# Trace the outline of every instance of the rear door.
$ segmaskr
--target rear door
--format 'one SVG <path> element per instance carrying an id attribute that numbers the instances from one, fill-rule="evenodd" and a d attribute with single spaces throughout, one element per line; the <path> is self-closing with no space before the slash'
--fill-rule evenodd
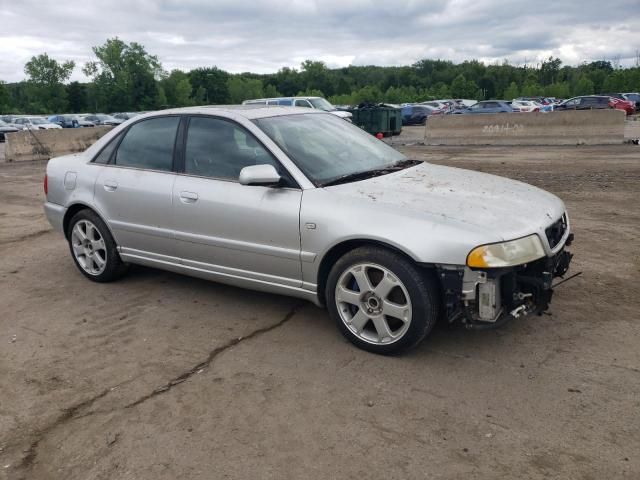
<path id="1" fill-rule="evenodd" d="M 403 124 L 409 124 L 411 120 L 412 112 L 413 114 L 413 107 L 409 106 L 402 107 L 401 112 L 401 113 Z"/>
<path id="2" fill-rule="evenodd" d="M 496 102 L 486 102 L 482 104 L 482 108 L 481 112 L 484 113 L 495 113 L 500 111 L 499 104 Z"/>
<path id="3" fill-rule="evenodd" d="M 174 151 L 180 118 L 178 115 L 146 119 L 130 126 L 99 174 L 95 187 L 95 203 L 103 217 L 109 225 L 118 243 L 126 254 L 158 258 L 175 256 L 175 240 L 170 223 L 172 203 L 172 189 L 175 178 L 173 170 Z"/>
<path id="4" fill-rule="evenodd" d="M 184 147 L 184 163 L 173 187 L 173 222 L 176 232 L 178 254 L 185 266 L 218 274 L 227 278 L 241 278 L 296 287 L 301 286 L 299 215 L 302 192 L 275 158 L 246 128 L 228 119 L 204 116 L 192 116 L 189 121 Z M 272 164 L 286 180 L 282 187 L 276 188 L 242 185 L 237 181 L 243 166 Z"/>

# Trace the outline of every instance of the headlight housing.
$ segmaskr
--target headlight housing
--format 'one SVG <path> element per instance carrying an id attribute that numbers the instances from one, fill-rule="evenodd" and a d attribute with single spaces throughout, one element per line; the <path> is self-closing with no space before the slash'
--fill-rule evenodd
<path id="1" fill-rule="evenodd" d="M 467 266 L 475 268 L 496 268 L 514 266 L 519 265 L 533 261 L 545 256 L 545 251 L 538 235 L 534 234 L 514 240 L 493 244 L 483 245 L 475 248 L 467 255 Z"/>

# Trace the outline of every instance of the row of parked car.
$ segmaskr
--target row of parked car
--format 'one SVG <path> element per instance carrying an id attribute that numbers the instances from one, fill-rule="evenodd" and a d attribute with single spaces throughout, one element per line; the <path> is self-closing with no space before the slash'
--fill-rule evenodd
<path id="1" fill-rule="evenodd" d="M 608 94 L 579 96 L 564 100 L 551 97 L 521 97 L 511 100 L 488 100 L 477 102 L 473 100 L 453 99 L 437 100 L 401 105 L 403 125 L 424 125 L 429 117 L 434 115 L 455 114 L 511 113 L 549 112 L 557 110 L 621 109 L 629 116 L 640 110 L 640 93 L 616 93 Z"/>
<path id="2" fill-rule="evenodd" d="M 0 117 L 0 142 L 5 142 L 5 134 L 15 132 L 26 129 L 31 130 L 42 130 L 68 128 L 82 128 L 100 126 L 116 126 L 131 118 L 145 112 L 122 112 L 109 115 L 105 114 L 60 114 L 47 117 L 41 116 L 11 115 L 5 115 Z"/>

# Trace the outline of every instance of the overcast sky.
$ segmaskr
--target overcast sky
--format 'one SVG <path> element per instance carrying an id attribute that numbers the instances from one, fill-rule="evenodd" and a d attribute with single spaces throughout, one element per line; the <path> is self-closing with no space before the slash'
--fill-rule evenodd
<path id="1" fill-rule="evenodd" d="M 507 60 L 514 64 L 529 63 L 553 55 L 572 65 L 591 60 L 619 60 L 622 65 L 634 65 L 640 46 L 640 0 L 611 0 L 607 2 L 587 0 L 269 0 L 142 0 L 72 1 L 0 0 L 0 80 L 11 82 L 24 79 L 23 66 L 31 56 L 45 52 L 59 60 L 74 60 L 77 64 L 72 79 L 84 80 L 80 67 L 92 57 L 91 48 L 114 36 L 142 43 L 149 53 L 157 55 L 166 70 L 215 65 L 230 72 L 274 72 L 283 66 L 296 67 L 305 59 L 321 60 L 331 67 L 354 65 L 408 65 L 422 58 L 438 58 L 459 61 L 477 59 L 487 62 Z"/>

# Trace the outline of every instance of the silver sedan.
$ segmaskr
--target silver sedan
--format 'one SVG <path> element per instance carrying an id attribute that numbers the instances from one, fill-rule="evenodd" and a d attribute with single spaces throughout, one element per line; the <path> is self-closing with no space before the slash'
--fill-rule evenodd
<path id="1" fill-rule="evenodd" d="M 393 354 L 417 345 L 432 329 L 437 320 L 462 323 L 471 328 L 492 328 L 512 319 L 548 309 L 554 277 L 565 275 L 572 257 L 565 248 L 573 239 L 563 201 L 532 186 L 495 176 L 414 161 L 335 115 L 300 108 L 230 107 L 195 107 L 140 115 L 115 128 L 83 153 L 52 159 L 47 165 L 45 210 L 51 224 L 65 235 L 78 270 L 92 281 L 105 282 L 119 278 L 130 264 L 141 264 L 247 288 L 300 297 L 326 307 L 342 333 L 357 346 L 376 353 Z"/>

